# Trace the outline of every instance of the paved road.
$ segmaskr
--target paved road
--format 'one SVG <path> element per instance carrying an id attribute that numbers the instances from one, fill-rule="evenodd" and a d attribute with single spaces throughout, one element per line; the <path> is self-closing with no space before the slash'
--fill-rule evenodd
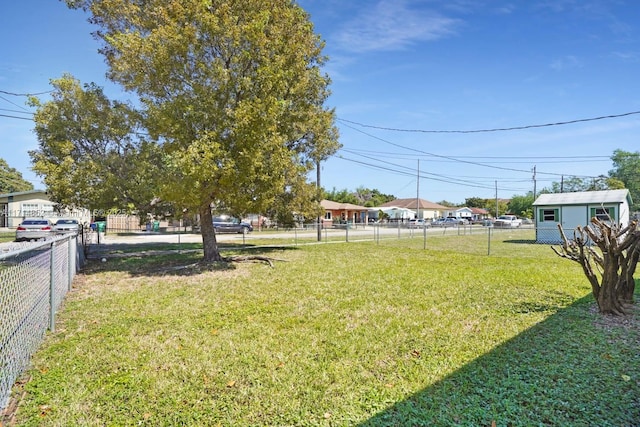
<path id="1" fill-rule="evenodd" d="M 203 241 L 200 234 L 185 233 L 177 234 L 171 233 L 142 232 L 135 234 L 100 234 L 100 244 L 128 244 L 156 242 L 161 243 L 199 243 Z M 399 236 L 403 237 L 414 236 L 418 237 L 423 235 L 423 229 L 409 229 L 405 227 L 381 227 L 371 225 L 348 229 L 322 229 L 322 240 L 326 239 L 347 238 L 347 230 L 349 239 L 373 239 L 377 236 Z M 255 231 L 245 236 L 238 234 L 217 234 L 217 241 L 222 242 L 250 242 L 257 239 L 298 239 L 306 241 L 317 239 L 317 230 L 313 229 L 306 230 Z M 486 231 L 486 227 L 476 226 L 467 226 L 444 228 L 427 228 L 427 234 L 478 234 Z M 96 242 L 94 234 L 94 243 Z"/>

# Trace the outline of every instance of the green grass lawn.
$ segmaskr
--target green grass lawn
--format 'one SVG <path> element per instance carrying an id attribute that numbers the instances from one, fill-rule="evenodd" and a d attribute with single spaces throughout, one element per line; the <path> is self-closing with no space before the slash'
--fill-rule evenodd
<path id="1" fill-rule="evenodd" d="M 15 240 L 15 232 L 0 232 L 0 243 L 5 242 L 11 242 Z"/>
<path id="2" fill-rule="evenodd" d="M 260 250 L 262 254 L 281 260 L 273 268 L 255 262 L 195 271 L 172 268 L 195 262 L 202 254 L 190 252 L 168 255 L 112 257 L 105 263 L 92 262 L 77 279 L 58 317 L 57 327 L 34 358 L 14 424 L 40 426 L 180 426 L 430 426 L 434 425 L 497 426 L 567 425 L 627 426 L 640 424 L 640 345 L 636 320 L 618 321 L 595 314 L 589 286 L 578 265 L 555 256 L 547 245 L 533 245 L 505 232 L 491 242 L 491 256 L 487 256 L 486 235 L 430 238 L 424 251 L 422 239 L 316 245 Z"/>

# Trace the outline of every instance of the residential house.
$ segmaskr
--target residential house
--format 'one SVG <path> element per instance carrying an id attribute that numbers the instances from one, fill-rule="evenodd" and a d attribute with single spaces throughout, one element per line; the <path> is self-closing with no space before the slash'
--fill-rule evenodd
<path id="1" fill-rule="evenodd" d="M 482 221 L 488 219 L 490 215 L 488 211 L 484 209 L 480 208 L 477 208 L 473 207 L 475 208 L 470 208 L 472 216 L 471 220 L 474 221 Z"/>
<path id="2" fill-rule="evenodd" d="M 323 223 L 324 226 L 329 226 L 333 224 L 358 223 L 368 223 L 369 219 L 369 208 L 348 203 L 343 203 L 326 200 L 322 200 L 321 205 L 325 212 Z"/>
<path id="3" fill-rule="evenodd" d="M 412 218 L 416 218 L 431 220 L 444 216 L 444 212 L 451 208 L 449 208 L 423 199 L 415 198 L 408 198 L 404 199 L 397 199 L 383 204 L 375 209 L 384 208 L 407 209 L 412 210 L 414 215 Z"/>
<path id="4" fill-rule="evenodd" d="M 82 222 L 90 221 L 90 213 L 87 209 L 57 211 L 55 202 L 51 202 L 45 190 L 36 189 L 28 191 L 0 194 L 0 228 L 15 228 L 21 223 L 24 218 L 31 217 L 51 218 L 54 222 L 57 217 L 73 217 L 77 218 Z"/>

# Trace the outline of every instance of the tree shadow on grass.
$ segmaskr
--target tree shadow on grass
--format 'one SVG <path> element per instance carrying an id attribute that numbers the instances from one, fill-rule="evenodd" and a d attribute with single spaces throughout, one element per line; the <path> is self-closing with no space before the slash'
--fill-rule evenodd
<path id="1" fill-rule="evenodd" d="M 359 427 L 400 426 L 534 426 L 640 426 L 640 317 L 638 313 L 629 318 L 613 318 L 599 315 L 594 308 L 593 298 L 589 295 L 504 343 L 443 379 L 397 403 L 366 421 Z"/>
<path id="2" fill-rule="evenodd" d="M 227 262 L 202 263 L 202 245 L 198 244 L 136 243 L 129 243 L 125 244 L 115 244 L 93 249 L 83 270 L 84 274 L 89 275 L 109 271 L 126 272 L 133 276 L 159 276 L 176 275 L 185 276 L 199 274 L 206 271 L 222 271 L 235 269 L 235 263 Z M 284 251 L 296 250 L 296 248 L 288 246 L 256 246 L 244 244 L 224 243 L 217 245 L 223 257 L 230 253 L 238 254 L 255 255 L 272 258 L 277 261 L 278 255 Z"/>

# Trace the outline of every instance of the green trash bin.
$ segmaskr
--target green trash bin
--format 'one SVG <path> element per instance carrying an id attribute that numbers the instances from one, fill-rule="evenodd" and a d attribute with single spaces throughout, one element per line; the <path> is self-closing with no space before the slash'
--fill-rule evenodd
<path id="1" fill-rule="evenodd" d="M 99 232 L 105 232 L 106 230 L 106 221 L 97 221 L 95 222 L 96 226 L 96 230 Z"/>
<path id="2" fill-rule="evenodd" d="M 154 221 L 153 224 L 153 230 L 154 232 L 158 232 L 159 231 L 159 227 L 160 223 L 159 221 Z"/>

